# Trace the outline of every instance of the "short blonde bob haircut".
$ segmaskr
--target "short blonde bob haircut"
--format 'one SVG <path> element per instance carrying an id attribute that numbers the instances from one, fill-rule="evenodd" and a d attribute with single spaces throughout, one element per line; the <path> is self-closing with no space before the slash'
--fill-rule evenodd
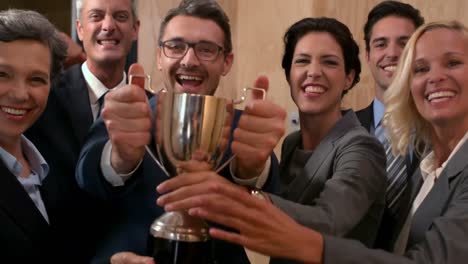
<path id="1" fill-rule="evenodd" d="M 393 81 L 385 93 L 384 96 L 385 111 L 383 121 L 384 125 L 392 146 L 392 150 L 395 155 L 407 155 L 410 146 L 414 146 L 417 153 L 420 154 L 424 151 L 424 146 L 430 146 L 430 141 L 431 125 L 418 112 L 411 94 L 411 86 L 413 71 L 413 65 L 416 43 L 423 34 L 429 31 L 442 28 L 457 31 L 462 33 L 468 37 L 468 29 L 461 23 L 457 21 L 442 21 L 440 22 L 433 22 L 425 24 L 418 28 L 413 34 L 406 45 L 401 56 Z"/>

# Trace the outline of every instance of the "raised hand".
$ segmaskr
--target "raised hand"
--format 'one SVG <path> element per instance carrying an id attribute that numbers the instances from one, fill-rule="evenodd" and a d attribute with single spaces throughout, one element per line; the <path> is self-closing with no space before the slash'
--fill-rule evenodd
<path id="1" fill-rule="evenodd" d="M 134 78 L 134 83 L 125 86 L 110 92 L 106 94 L 104 107 L 101 114 L 106 126 L 112 146 L 111 159 L 111 164 L 117 173 L 127 173 L 134 169 L 142 158 L 145 151 L 145 145 L 149 144 L 151 137 L 151 111 L 144 88 L 144 78 Z M 132 64 L 127 75 L 143 75 L 144 71 L 141 65 L 137 64 Z"/>
<path id="2" fill-rule="evenodd" d="M 234 132 L 234 140 L 231 147 L 234 154 L 236 154 L 236 176 L 240 178 L 249 178 L 258 176 L 264 168 L 267 160 L 272 153 L 275 147 L 285 132 L 285 123 L 286 113 L 284 109 L 268 100 L 261 100 L 261 92 L 253 91 L 253 100 L 247 104 L 238 124 Z M 268 91 L 269 85 L 267 77 L 263 76 L 259 76 L 255 82 L 253 87 L 262 88 Z"/>

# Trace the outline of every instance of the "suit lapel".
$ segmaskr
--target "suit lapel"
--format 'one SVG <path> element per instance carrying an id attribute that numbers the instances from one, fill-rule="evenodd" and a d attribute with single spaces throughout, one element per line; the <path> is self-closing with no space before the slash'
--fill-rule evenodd
<path id="1" fill-rule="evenodd" d="M 374 115 L 373 112 L 373 100 L 370 105 L 365 108 L 361 110 L 356 112 L 356 115 L 360 122 L 362 126 L 366 128 L 367 131 L 370 131 L 370 128 L 373 122 Z"/>
<path id="2" fill-rule="evenodd" d="M 64 82 L 56 91 L 58 97 L 69 118 L 70 125 L 71 125 L 81 147 L 82 146 L 89 129 L 93 122 L 93 118 L 89 98 L 89 94 L 87 85 L 81 70 L 81 65 L 75 65 L 66 72 L 66 76 L 62 81 Z"/>
<path id="3" fill-rule="evenodd" d="M 411 226 L 408 242 L 408 247 L 424 239 L 425 232 L 429 230 L 434 220 L 435 219 L 443 214 L 447 207 L 448 202 L 453 192 L 451 191 L 456 183 L 459 182 L 459 177 L 466 168 L 467 167 L 466 158 L 468 155 L 468 142 L 465 142 L 455 155 L 451 159 L 441 173 L 439 177 L 435 182 L 434 186 L 425 198 L 415 213 Z M 420 188 L 412 196 L 412 202 L 420 189 Z"/>
<path id="4" fill-rule="evenodd" d="M 320 142 L 307 162 L 300 176 L 293 180 L 287 192 L 289 200 L 296 201 L 300 201 L 302 195 L 304 195 L 304 189 L 307 188 L 307 193 L 320 193 L 323 188 L 323 184 L 329 175 L 328 173 L 323 173 L 322 166 L 328 162 L 324 162 L 333 158 L 329 156 L 334 155 L 334 142 L 340 138 L 350 130 L 357 126 L 361 125 L 352 111 L 347 111 L 343 113 L 343 117 L 338 121 L 325 138 Z"/>
<path id="5" fill-rule="evenodd" d="M 49 226 L 21 184 L 11 172 L 6 167 L 0 159 L 0 206 L 13 218 L 15 223 L 34 241 L 39 241 L 44 239 L 48 234 Z"/>

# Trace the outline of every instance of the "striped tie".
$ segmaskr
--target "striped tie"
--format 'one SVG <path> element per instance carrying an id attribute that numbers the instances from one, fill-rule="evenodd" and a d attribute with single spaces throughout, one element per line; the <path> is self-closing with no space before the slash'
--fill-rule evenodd
<path id="1" fill-rule="evenodd" d="M 399 208 L 401 199 L 399 199 L 406 188 L 407 184 L 407 174 L 406 167 L 405 156 L 399 156 L 395 157 L 391 151 L 391 146 L 386 136 L 383 127 L 379 124 L 375 131 L 375 135 L 383 145 L 385 149 L 386 156 L 387 162 L 387 168 L 388 186 L 386 192 L 386 201 L 387 207 L 394 216 Z"/>

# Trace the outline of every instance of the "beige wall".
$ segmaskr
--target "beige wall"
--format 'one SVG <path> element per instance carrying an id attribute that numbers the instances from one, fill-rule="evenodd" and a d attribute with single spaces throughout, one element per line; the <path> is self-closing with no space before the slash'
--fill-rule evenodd
<path id="1" fill-rule="evenodd" d="M 235 61 L 230 74 L 224 78 L 218 90 L 217 95 L 231 98 L 235 98 L 242 87 L 252 84 L 258 74 L 266 74 L 270 80 L 270 90 L 267 97 L 290 111 L 295 111 L 296 107 L 290 99 L 289 90 L 280 63 L 283 48 L 282 37 L 288 26 L 300 19 L 309 16 L 326 16 L 336 18 L 349 26 L 360 46 L 363 69 L 361 76 L 361 81 L 344 99 L 343 103 L 345 107 L 351 107 L 357 110 L 367 106 L 373 97 L 373 81 L 366 64 L 362 28 L 365 22 L 368 11 L 380 1 L 374 0 L 218 0 L 230 18 L 233 34 Z M 141 22 L 141 29 L 139 41 L 139 60 L 147 71 L 153 75 L 154 84 L 160 86 L 161 79 L 155 66 L 155 50 L 160 20 L 169 8 L 173 7 L 180 1 L 176 0 L 139 0 L 139 11 Z M 427 21 L 446 19 L 457 19 L 468 25 L 468 1 L 462 0 L 415 0 L 411 1 L 403 1 L 411 4 L 420 10 Z"/>

